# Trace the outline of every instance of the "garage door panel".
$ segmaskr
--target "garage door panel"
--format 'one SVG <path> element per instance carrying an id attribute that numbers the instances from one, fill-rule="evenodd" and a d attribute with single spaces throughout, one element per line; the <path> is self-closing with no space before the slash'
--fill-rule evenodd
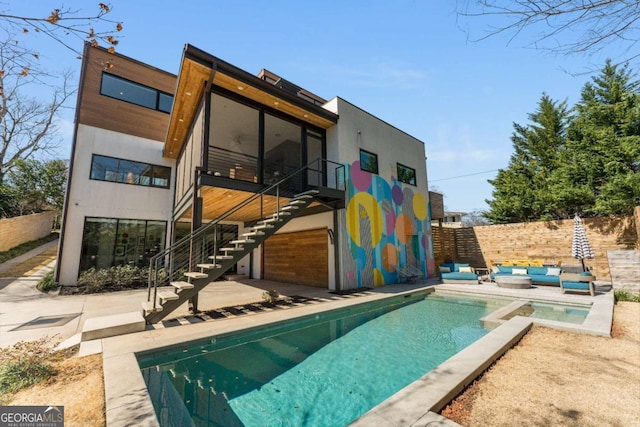
<path id="1" fill-rule="evenodd" d="M 289 233 L 278 234 L 270 237 L 264 243 L 264 278 L 270 280 L 328 288 L 328 249 L 327 228 Z"/>

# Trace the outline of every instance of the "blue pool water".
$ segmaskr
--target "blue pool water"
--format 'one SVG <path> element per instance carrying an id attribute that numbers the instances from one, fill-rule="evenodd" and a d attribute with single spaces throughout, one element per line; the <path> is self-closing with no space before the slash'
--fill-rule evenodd
<path id="1" fill-rule="evenodd" d="M 531 306 L 534 311 L 529 317 L 558 321 L 577 324 L 582 324 L 589 313 L 589 309 L 579 308 L 570 306 L 554 304 L 536 303 L 532 303 Z"/>
<path id="2" fill-rule="evenodd" d="M 206 342 L 186 343 L 183 348 L 175 348 L 140 357 L 139 362 L 161 425 L 267 426 L 340 426 L 349 424 L 370 409 L 489 332 L 481 326 L 479 319 L 509 302 L 420 294 L 406 298 L 398 297 L 384 303 L 369 303 L 335 313 L 328 313 L 263 329 L 211 339 Z"/>

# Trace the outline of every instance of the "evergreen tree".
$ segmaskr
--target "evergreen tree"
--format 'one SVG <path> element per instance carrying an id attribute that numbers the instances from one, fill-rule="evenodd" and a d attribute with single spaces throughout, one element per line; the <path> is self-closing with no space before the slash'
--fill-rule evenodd
<path id="1" fill-rule="evenodd" d="M 608 60 L 601 73 L 583 87 L 580 102 L 575 106 L 577 114 L 568 131 L 568 142 L 560 157 L 562 167 L 556 175 L 554 189 L 558 191 L 560 202 L 570 210 L 569 214 L 576 212 L 587 216 L 617 214 L 630 214 L 635 206 L 640 205 L 640 103 L 638 81 L 634 81 L 628 67 L 615 65 Z"/>
<path id="2" fill-rule="evenodd" d="M 515 124 L 512 139 L 514 152 L 506 169 L 499 170 L 496 179 L 488 181 L 494 186 L 493 200 L 486 200 L 491 209 L 483 215 L 494 223 L 501 223 L 570 218 L 577 213 L 583 216 L 630 214 L 640 203 L 640 83 L 634 79 L 627 66 L 619 66 L 607 61 L 601 72 L 583 87 L 580 100 L 570 116 L 565 102 L 557 103 L 544 94 L 538 104 L 538 110 L 529 116 L 531 124 L 524 126 Z"/>
<path id="3" fill-rule="evenodd" d="M 544 93 L 539 101 L 537 111 L 529 116 L 531 124 L 524 126 L 514 123 L 514 131 L 512 138 L 514 152 L 506 169 L 499 170 L 496 179 L 488 181 L 494 186 L 493 200 L 486 200 L 491 209 L 484 216 L 494 223 L 522 222 L 540 219 L 550 219 L 557 215 L 556 198 L 550 189 L 552 176 L 559 165 L 558 154 L 565 143 L 567 125 L 569 117 L 566 101 L 556 102 Z"/>

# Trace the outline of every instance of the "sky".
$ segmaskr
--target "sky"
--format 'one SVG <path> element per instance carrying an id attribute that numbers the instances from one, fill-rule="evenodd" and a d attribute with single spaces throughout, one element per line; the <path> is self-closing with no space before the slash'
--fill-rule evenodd
<path id="1" fill-rule="evenodd" d="M 606 58 L 623 55 L 614 46 L 591 56 L 565 56 L 531 48 L 534 31 L 525 31 L 513 40 L 506 34 L 476 41 L 492 27 L 503 25 L 506 21 L 490 17 L 461 17 L 456 12 L 456 1 L 441 0 L 297 1 L 176 1 L 114 0 L 107 18 L 123 23 L 117 52 L 173 73 L 177 73 L 184 45 L 188 43 L 254 74 L 265 68 L 326 99 L 339 96 L 424 142 L 429 189 L 443 193 L 446 210 L 458 212 L 482 211 L 488 209 L 485 199 L 492 199 L 492 186 L 486 181 L 495 177 L 498 169 L 507 167 L 512 151 L 513 122 L 525 125 L 543 93 L 573 105 L 579 100 L 581 89 L 591 78 L 583 72 L 601 68 Z M 39 52 L 42 63 L 53 73 L 71 68 L 78 80 L 81 64 L 74 53 L 34 33 L 23 36 L 24 42 Z M 0 2 L 0 10 L 23 16 L 46 16 L 60 4 L 49 0 Z M 73 111 L 70 107 L 62 114 L 59 124 L 62 142 L 56 156 L 69 159 L 73 127 Z M 77 17 L 96 12 L 98 2 L 71 0 L 64 2 L 64 9 L 78 10 Z M 83 41 L 71 38 L 68 42 L 81 51 Z"/>

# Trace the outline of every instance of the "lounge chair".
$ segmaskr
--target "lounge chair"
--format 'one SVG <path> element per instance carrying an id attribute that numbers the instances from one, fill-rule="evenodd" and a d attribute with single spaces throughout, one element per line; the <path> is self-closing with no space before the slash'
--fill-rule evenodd
<path id="1" fill-rule="evenodd" d="M 567 291 L 580 292 L 588 292 L 591 296 L 595 296 L 595 289 L 593 281 L 595 280 L 595 277 L 589 273 L 590 274 L 580 273 L 582 274 L 572 273 L 562 273 L 560 276 L 560 285 L 563 294 Z"/>

